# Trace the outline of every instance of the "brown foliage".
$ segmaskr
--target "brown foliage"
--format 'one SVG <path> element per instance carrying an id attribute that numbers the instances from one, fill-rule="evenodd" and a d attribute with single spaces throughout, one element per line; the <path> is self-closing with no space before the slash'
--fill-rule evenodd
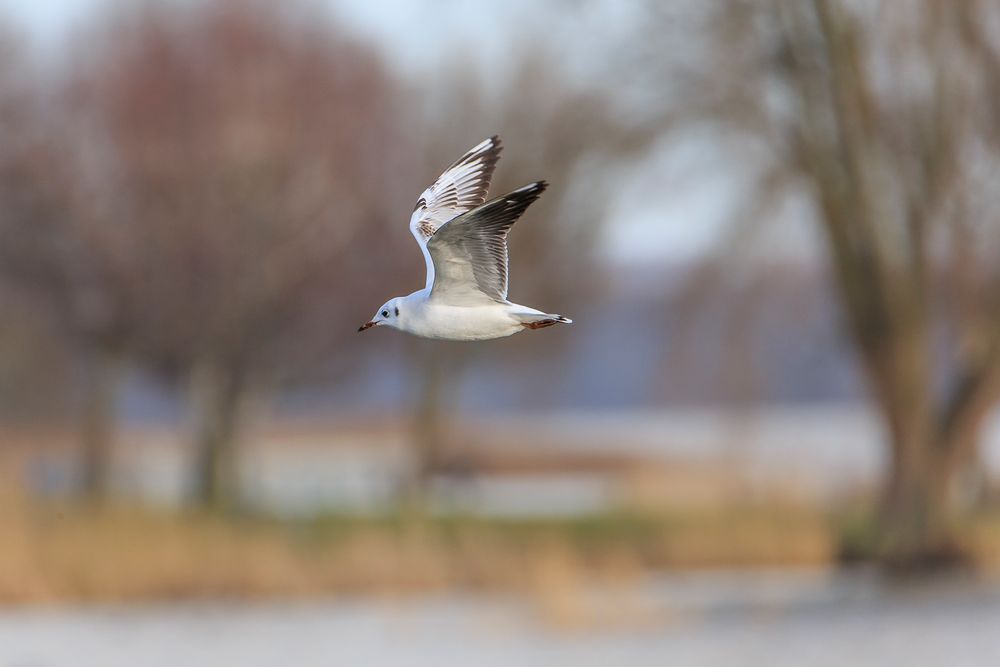
<path id="1" fill-rule="evenodd" d="M 399 168 L 388 157 L 397 138 L 394 88 L 375 53 L 292 5 L 221 0 L 187 6 L 139 5 L 108 20 L 75 51 L 73 65 L 52 78 L 38 79 L 19 106 L 0 104 L 1 114 L 21 122 L 19 140 L 0 161 L 0 193 L 6 214 L 0 229 L 2 275 L 46 305 L 70 340 L 82 344 L 88 361 L 84 434 L 94 453 L 88 460 L 107 459 L 118 372 L 124 358 L 196 384 L 203 482 L 235 464 L 218 453 L 231 449 L 246 396 L 280 381 L 318 372 L 354 329 L 351 325 L 376 297 L 359 278 L 390 253 L 371 255 L 361 249 L 389 246 L 386 184 Z"/>
<path id="2" fill-rule="evenodd" d="M 137 230 L 133 236 L 141 267 L 134 277 L 143 283 L 147 348 L 182 367 L 206 359 L 241 373 L 269 374 L 308 364 L 349 330 L 364 290 L 352 281 L 362 265 L 360 243 L 376 244 L 387 217 L 379 205 L 385 157 L 393 140 L 391 90 L 377 57 L 347 37 L 264 3 L 215 2 L 196 9 L 143 11 L 114 27 L 73 86 L 72 97 L 97 110 L 113 152 L 112 163 L 125 204 L 122 213 Z"/>

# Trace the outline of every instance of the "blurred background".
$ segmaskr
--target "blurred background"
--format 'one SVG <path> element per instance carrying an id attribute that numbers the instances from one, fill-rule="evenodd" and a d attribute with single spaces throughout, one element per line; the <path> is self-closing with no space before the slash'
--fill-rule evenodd
<path id="1" fill-rule="evenodd" d="M 592 664 L 981 664 L 1000 649 L 990 629 L 1000 620 L 1000 419 L 1000 189 L 1000 6 L 993 2 L 801 0 L 475 2 L 310 0 L 64 0 L 0 3 L 0 665 L 328 664 Z M 539 178 L 552 185 L 511 233 L 512 299 L 573 317 L 576 324 L 473 345 L 423 341 L 388 330 L 355 333 L 385 299 L 422 287 L 425 267 L 406 226 L 417 196 L 461 153 L 494 133 L 506 146 L 490 191 L 495 196 Z"/>

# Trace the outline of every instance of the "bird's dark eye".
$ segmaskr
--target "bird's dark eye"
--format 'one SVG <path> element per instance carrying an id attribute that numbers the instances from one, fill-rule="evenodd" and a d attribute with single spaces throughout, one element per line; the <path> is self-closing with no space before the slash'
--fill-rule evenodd
<path id="1" fill-rule="evenodd" d="M 382 314 L 383 317 L 388 317 L 389 313 L 388 310 L 383 310 L 381 314 Z"/>

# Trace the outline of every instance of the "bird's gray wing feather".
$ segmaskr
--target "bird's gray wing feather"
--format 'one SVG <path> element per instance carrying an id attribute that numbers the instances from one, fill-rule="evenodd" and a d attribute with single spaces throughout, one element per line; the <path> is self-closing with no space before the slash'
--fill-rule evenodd
<path id="1" fill-rule="evenodd" d="M 431 300 L 457 305 L 469 305 L 492 302 L 506 302 L 508 287 L 508 265 L 507 236 L 510 229 L 531 203 L 535 201 L 547 187 L 547 183 L 540 180 L 484 204 L 442 225 L 428 240 L 427 247 L 434 266 L 435 277 L 430 295 Z"/>

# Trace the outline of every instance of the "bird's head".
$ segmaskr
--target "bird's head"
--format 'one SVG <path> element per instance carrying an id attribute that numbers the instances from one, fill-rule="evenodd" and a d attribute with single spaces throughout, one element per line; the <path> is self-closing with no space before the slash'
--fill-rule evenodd
<path id="1" fill-rule="evenodd" d="M 400 306 L 401 298 L 397 297 L 388 301 L 379 308 L 371 320 L 359 327 L 358 331 L 361 332 L 376 326 L 386 325 L 394 327 L 398 325 L 398 320 L 400 312 Z"/>

